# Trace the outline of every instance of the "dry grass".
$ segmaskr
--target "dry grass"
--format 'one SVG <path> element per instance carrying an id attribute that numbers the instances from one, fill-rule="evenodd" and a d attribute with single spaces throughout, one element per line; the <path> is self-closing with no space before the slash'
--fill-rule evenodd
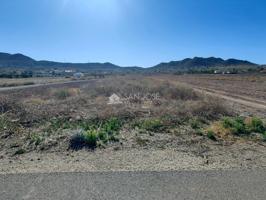
<path id="1" fill-rule="evenodd" d="M 23 85 L 32 84 L 42 84 L 53 83 L 67 81 L 72 79 L 62 78 L 63 77 L 54 78 L 44 77 L 40 77 L 38 78 L 14 78 L 10 79 L 6 78 L 1 78 L 0 81 L 0 87 L 10 87 Z"/>
<path id="2" fill-rule="evenodd" d="M 164 130 L 186 124 L 192 118 L 197 118 L 204 122 L 216 120 L 224 116 L 233 115 L 224 104 L 216 99 L 201 96 L 190 88 L 178 85 L 173 85 L 168 82 L 159 82 L 155 80 L 141 76 L 137 77 L 125 76 L 123 77 L 113 77 L 99 80 L 93 84 L 82 84 L 73 86 L 52 88 L 51 87 L 43 88 L 26 89 L 19 92 L 11 92 L 0 97 L 0 105 L 1 113 L 4 114 L 19 127 L 23 130 L 19 135 L 20 140 L 24 141 L 24 148 L 27 150 L 35 150 L 32 146 L 38 143 L 39 149 L 47 149 L 41 145 L 49 145 L 51 141 L 55 141 L 50 146 L 62 144 L 61 140 L 69 140 L 71 136 L 71 130 L 77 129 L 85 126 L 87 127 L 86 123 L 92 120 L 100 123 L 111 118 L 115 118 L 126 124 L 145 119 L 160 120 L 160 126 L 165 126 Z M 115 105 L 108 105 L 108 97 L 115 93 L 122 97 L 128 97 L 137 93 L 139 97 L 143 97 L 148 94 L 158 94 L 158 99 L 133 98 L 126 103 Z M 35 133 L 33 138 L 37 138 L 39 142 L 32 142 L 28 134 Z M 69 129 L 68 134 L 64 133 L 63 129 Z M 67 145 L 62 147 L 57 147 L 66 150 Z M 18 139 L 14 138 L 8 142 Z"/>

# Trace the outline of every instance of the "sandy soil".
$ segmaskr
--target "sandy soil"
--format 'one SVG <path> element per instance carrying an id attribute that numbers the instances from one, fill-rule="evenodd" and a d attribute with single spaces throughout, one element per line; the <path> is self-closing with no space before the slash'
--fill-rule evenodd
<path id="1" fill-rule="evenodd" d="M 247 169 L 266 168 L 266 148 L 265 144 L 260 144 L 249 142 L 245 143 L 236 143 L 232 145 L 222 146 L 218 144 L 214 145 L 207 151 L 199 153 L 191 152 L 184 149 L 183 151 L 171 148 L 167 149 L 147 149 L 143 148 L 135 149 L 125 149 L 115 150 L 110 148 L 93 152 L 85 150 L 76 152 L 72 151 L 61 152 L 39 153 L 34 152 L 12 157 L 6 157 L 2 154 L 0 161 L 0 174 L 13 173 L 27 173 L 60 172 L 80 172 L 103 171 L 158 171 L 181 170 L 200 170 L 223 169 Z"/>

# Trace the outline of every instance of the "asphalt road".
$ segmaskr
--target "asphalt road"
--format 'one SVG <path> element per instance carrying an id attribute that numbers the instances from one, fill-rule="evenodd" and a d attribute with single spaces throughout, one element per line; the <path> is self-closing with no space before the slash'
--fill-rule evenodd
<path id="1" fill-rule="evenodd" d="M 87 200 L 92 199 L 99 200 L 103 199 L 110 200 L 114 199 L 119 200 L 138 199 L 143 200 L 150 199 L 154 200 L 159 199 L 165 200 L 169 199 L 180 200 L 204 200 L 208 199 L 213 200 L 266 200 L 266 170 L 246 171 L 235 170 L 233 171 L 196 171 L 164 172 L 115 172 L 93 173 L 65 173 L 43 174 L 0 175 L 0 200 L 18 200 L 22 199 L 47 200 Z"/>

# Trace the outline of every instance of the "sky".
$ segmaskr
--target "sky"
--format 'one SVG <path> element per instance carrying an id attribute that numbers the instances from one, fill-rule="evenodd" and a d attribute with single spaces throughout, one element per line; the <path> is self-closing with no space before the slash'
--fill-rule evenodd
<path id="1" fill-rule="evenodd" d="M 135 66 L 148 67 L 164 62 L 198 56 L 203 57 L 208 57 L 212 56 L 224 58 L 235 58 L 247 60 L 260 64 L 266 64 L 266 0 L 261 0 L 0 0 L 0 52 L 17 53 L 22 53 L 38 60 L 49 60 L 65 62 L 110 62 L 123 66 Z"/>

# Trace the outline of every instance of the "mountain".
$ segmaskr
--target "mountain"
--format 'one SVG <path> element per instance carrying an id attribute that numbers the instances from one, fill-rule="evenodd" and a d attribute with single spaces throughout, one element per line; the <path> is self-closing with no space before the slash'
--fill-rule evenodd
<path id="1" fill-rule="evenodd" d="M 28 66 L 32 66 L 34 65 L 36 61 L 33 59 L 22 54 L 16 54 L 0 53 L 0 67 L 7 67 L 11 66 L 18 67 Z"/>
<path id="2" fill-rule="evenodd" d="M 224 60 L 220 58 L 211 57 L 207 58 L 196 57 L 192 58 L 188 58 L 180 61 L 173 61 L 166 63 L 161 63 L 155 66 L 150 68 L 150 70 L 157 71 L 167 72 L 174 71 L 180 71 L 195 70 L 212 68 L 216 69 L 230 67 L 256 67 L 259 65 L 250 62 L 241 60 L 233 59 Z"/>
<path id="3" fill-rule="evenodd" d="M 108 62 L 104 63 L 68 63 L 48 61 L 37 61 L 29 57 L 22 54 L 16 54 L 0 53 L 0 68 L 19 68 L 32 70 L 43 69 L 47 70 L 52 69 L 58 68 L 63 69 L 75 69 L 88 72 L 109 72 L 113 73 L 118 72 L 135 72 L 154 73 L 159 72 L 166 73 L 185 72 L 198 71 L 203 72 L 207 70 L 212 70 L 212 72 L 217 69 L 229 68 L 233 69 L 237 68 L 239 72 L 247 71 L 251 69 L 255 69 L 261 66 L 248 61 L 233 59 L 224 60 L 220 58 L 211 57 L 207 58 L 197 57 L 191 58 L 187 58 L 183 60 L 179 61 L 173 61 L 159 64 L 153 67 L 148 68 L 132 67 L 122 67 Z"/>
<path id="4" fill-rule="evenodd" d="M 0 67 L 3 68 L 23 68 L 27 69 L 30 68 L 31 70 L 39 68 L 51 69 L 52 68 L 62 68 L 66 69 L 70 68 L 82 70 L 101 71 L 115 71 L 113 72 L 120 71 L 137 71 L 141 68 L 135 67 L 121 67 L 108 62 L 104 63 L 65 63 L 61 62 L 45 61 L 46 60 L 41 61 L 37 61 L 29 57 L 22 54 L 16 54 L 0 53 Z"/>

